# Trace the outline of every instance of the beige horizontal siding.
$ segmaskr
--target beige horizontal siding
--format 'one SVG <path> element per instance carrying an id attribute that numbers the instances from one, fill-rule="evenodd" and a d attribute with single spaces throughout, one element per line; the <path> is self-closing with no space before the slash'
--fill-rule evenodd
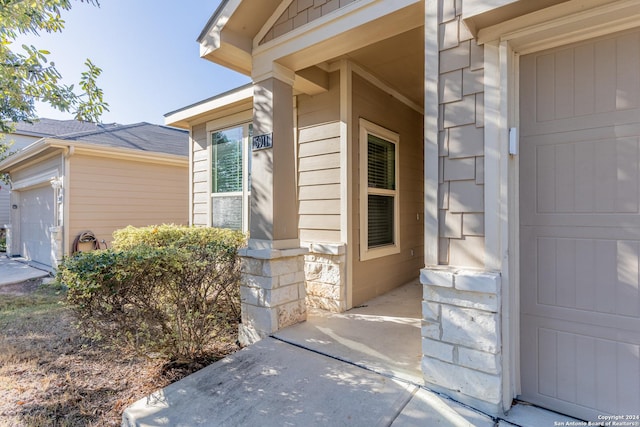
<path id="1" fill-rule="evenodd" d="M 360 261 L 360 234 L 368 231 L 360 229 L 360 204 L 355 202 L 352 220 L 354 230 L 353 253 L 353 288 L 352 301 L 355 306 L 418 277 L 420 269 L 423 265 L 423 219 L 424 215 L 423 194 L 423 149 L 422 145 L 423 119 L 421 115 L 358 76 L 354 74 L 353 83 L 353 118 L 352 134 L 355 154 L 359 151 L 359 131 L 358 118 L 361 117 L 399 134 L 399 187 L 400 215 L 398 219 L 400 226 L 400 253 L 364 261 Z M 351 174 L 354 184 L 354 197 L 359 198 L 359 159 L 354 155 Z"/>
<path id="2" fill-rule="evenodd" d="M 142 226 L 166 223 L 188 224 L 188 166 L 174 166 L 90 156 L 75 155 L 70 158 L 70 185 L 67 197 L 69 205 L 68 223 L 71 241 L 82 231 L 91 230 L 99 240 L 103 239 L 111 245 L 113 231 L 130 225 Z"/>
<path id="3" fill-rule="evenodd" d="M 299 212 L 301 215 L 306 214 L 327 214 L 340 215 L 340 200 L 334 199 L 330 200 L 301 200 L 299 203 Z"/>
<path id="4" fill-rule="evenodd" d="M 339 112 L 339 73 L 332 73 L 330 77 L 330 90 L 325 93 L 313 96 L 302 95 L 298 97 L 298 182 L 300 239 L 304 241 L 319 242 L 340 242 L 340 191 L 340 135 Z"/>
<path id="5" fill-rule="evenodd" d="M 328 229 L 335 230 L 339 230 L 340 226 L 340 215 L 303 215 L 300 219 L 300 228 L 323 230 Z"/>
<path id="6" fill-rule="evenodd" d="M 209 177 L 211 173 L 211 165 L 209 157 L 209 152 L 208 135 L 205 124 L 195 126 L 192 130 L 192 212 L 191 224 L 199 226 L 207 226 L 209 223 L 210 214 L 209 216 L 210 198 Z"/>
<path id="7" fill-rule="evenodd" d="M 306 186 L 299 188 L 299 198 L 302 202 L 302 200 L 332 200 L 339 199 L 340 187 L 339 183 L 334 185 L 328 185 Z"/>
<path id="8" fill-rule="evenodd" d="M 299 185 L 302 186 L 323 185 L 332 184 L 336 184 L 340 183 L 340 168 L 329 168 L 331 169 L 326 169 L 314 171 L 301 171 L 299 175 Z"/>
<path id="9" fill-rule="evenodd" d="M 340 151 L 340 138 L 328 138 L 330 139 L 318 140 L 312 140 L 299 145 L 299 156 L 303 158 L 319 155 L 332 152 L 336 153 Z M 329 133 L 333 133 L 333 129 L 328 128 L 332 126 L 325 126 L 324 129 Z"/>
<path id="10" fill-rule="evenodd" d="M 340 242 L 340 230 L 320 230 L 306 229 L 300 228 L 300 240 L 304 242 Z"/>

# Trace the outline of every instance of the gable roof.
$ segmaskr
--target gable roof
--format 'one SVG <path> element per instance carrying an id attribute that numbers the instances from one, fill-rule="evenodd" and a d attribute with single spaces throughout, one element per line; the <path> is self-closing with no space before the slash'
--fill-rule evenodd
<path id="1" fill-rule="evenodd" d="M 20 123 L 21 130 L 17 132 L 23 135 L 30 131 L 32 136 L 36 136 L 38 132 L 50 134 L 39 139 L 0 162 L 0 172 L 9 172 L 11 168 L 34 159 L 39 156 L 62 150 L 69 155 L 78 152 L 99 156 L 176 165 L 188 167 L 189 134 L 187 131 L 166 126 L 156 125 L 144 122 L 129 125 L 111 124 L 94 124 L 71 121 L 60 121 L 48 119 L 42 119 L 38 122 L 42 125 Z M 67 132 L 60 135 L 49 135 L 57 132 Z"/>
<path id="2" fill-rule="evenodd" d="M 16 134 L 20 134 L 46 138 L 55 138 L 59 140 L 75 141 L 109 147 L 122 148 L 184 156 L 188 156 L 188 132 L 183 130 L 144 122 L 127 125 L 121 125 L 116 123 L 104 124 L 98 124 L 72 120 L 58 120 L 42 118 L 32 123 L 20 122 L 16 124 Z"/>
<path id="3" fill-rule="evenodd" d="M 137 124 L 125 125 L 99 125 L 96 129 L 64 135 L 56 136 L 56 139 L 82 142 L 86 143 L 118 148 L 122 148 L 177 155 L 188 156 L 188 132 L 184 130 L 142 122 Z"/>
<path id="4" fill-rule="evenodd" d="M 277 8 L 281 5 L 283 0 L 222 0 L 218 7 L 212 15 L 196 40 L 200 43 L 200 56 L 218 64 L 247 75 L 251 75 L 252 61 L 252 51 L 253 39 Z"/>
<path id="5" fill-rule="evenodd" d="M 98 124 L 74 120 L 58 120 L 45 118 L 41 118 L 32 123 L 22 122 L 16 123 L 16 128 L 14 133 L 17 134 L 39 137 L 53 137 L 72 133 L 95 130 L 100 126 L 105 127 L 112 126 L 116 124 Z"/>

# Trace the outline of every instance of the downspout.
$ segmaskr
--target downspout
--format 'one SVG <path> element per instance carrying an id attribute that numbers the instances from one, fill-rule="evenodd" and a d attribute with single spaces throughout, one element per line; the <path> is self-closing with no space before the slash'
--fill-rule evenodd
<path id="1" fill-rule="evenodd" d="M 69 200 L 70 190 L 70 158 L 75 154 L 75 147 L 72 145 L 68 145 L 65 149 L 63 156 L 63 184 L 62 188 L 63 202 L 63 216 L 62 220 L 63 234 L 63 255 L 70 255 L 70 227 L 68 226 L 69 222 L 70 208 Z"/>

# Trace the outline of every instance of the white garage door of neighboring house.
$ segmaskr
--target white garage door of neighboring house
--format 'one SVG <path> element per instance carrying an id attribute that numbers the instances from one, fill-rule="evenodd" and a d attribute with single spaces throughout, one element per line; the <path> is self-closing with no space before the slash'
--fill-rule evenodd
<path id="1" fill-rule="evenodd" d="M 54 226 L 54 192 L 52 186 L 48 185 L 38 188 L 24 191 L 20 191 L 20 205 L 19 209 L 20 223 L 19 238 L 21 251 L 21 255 L 32 260 L 46 265 L 51 266 L 51 241 L 49 227 Z"/>
<path id="2" fill-rule="evenodd" d="M 521 57 L 520 67 L 521 130 L 520 187 L 522 399 L 585 419 L 596 419 L 599 414 L 640 414 L 640 141 L 640 29 Z"/>

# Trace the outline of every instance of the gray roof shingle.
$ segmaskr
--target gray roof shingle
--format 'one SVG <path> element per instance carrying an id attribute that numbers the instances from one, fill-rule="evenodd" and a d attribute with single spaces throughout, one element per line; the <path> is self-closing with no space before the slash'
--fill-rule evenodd
<path id="1" fill-rule="evenodd" d="M 116 125 L 114 124 L 104 124 L 100 125 L 93 123 L 85 122 L 74 120 L 59 120 L 42 118 L 32 123 L 22 122 L 16 123 L 16 132 L 14 133 L 40 137 L 53 137 L 73 133 L 94 130 L 101 126 L 106 127 Z"/>
<path id="2" fill-rule="evenodd" d="M 184 156 L 188 156 L 188 131 L 143 122 L 129 125 L 111 124 L 96 124 L 81 122 L 73 120 L 63 121 L 48 119 L 41 119 L 33 124 L 19 123 L 16 129 L 23 133 L 40 134 L 44 137 L 54 137 L 58 139 L 74 141 L 111 147 L 122 148 Z"/>

